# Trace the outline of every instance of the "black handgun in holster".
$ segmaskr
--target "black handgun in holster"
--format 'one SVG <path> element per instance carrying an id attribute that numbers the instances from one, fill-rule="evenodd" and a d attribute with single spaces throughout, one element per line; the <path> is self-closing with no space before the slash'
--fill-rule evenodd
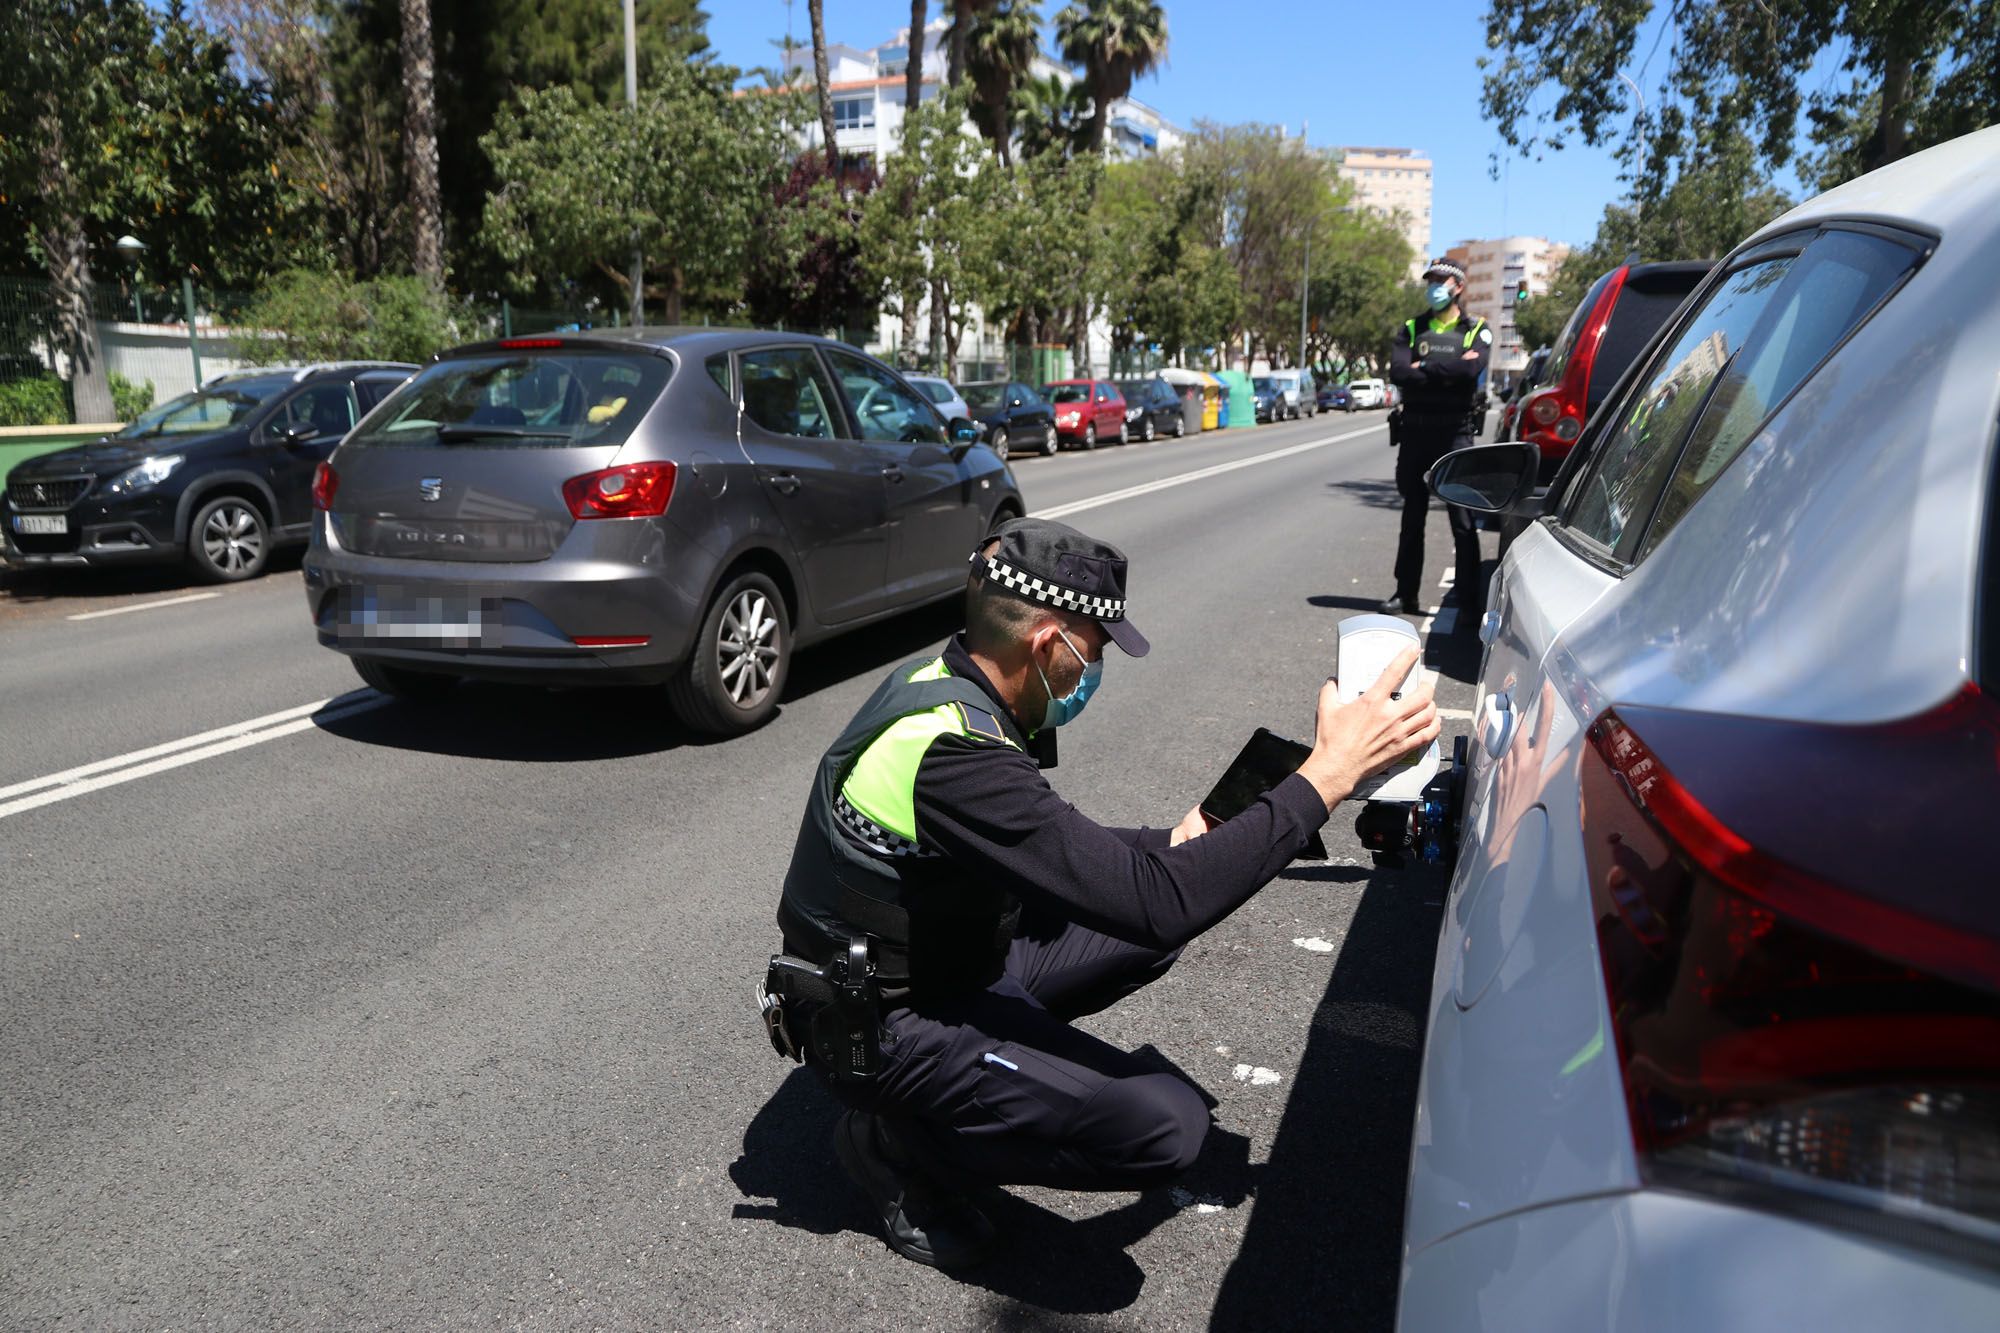
<path id="1" fill-rule="evenodd" d="M 759 1011 L 777 1054 L 802 1063 L 807 1052 L 834 1077 L 845 1081 L 868 1082 L 880 1073 L 880 995 L 870 962 L 866 934 L 851 936 L 846 952 L 821 966 L 784 954 L 772 955 L 763 985 L 758 989 Z"/>

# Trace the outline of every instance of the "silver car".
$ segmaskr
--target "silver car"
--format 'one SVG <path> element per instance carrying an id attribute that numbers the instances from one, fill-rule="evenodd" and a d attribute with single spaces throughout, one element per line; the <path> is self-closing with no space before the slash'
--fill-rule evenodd
<path id="1" fill-rule="evenodd" d="M 955 386 L 948 380 L 942 377 L 922 374 L 909 374 L 904 377 L 909 384 L 930 400 L 947 419 L 970 418 L 972 413 L 966 401 Z"/>
<path id="2" fill-rule="evenodd" d="M 1988 1330 L 2000 1325 L 2000 891 L 1992 839 L 2000 801 L 2000 324 L 2000 128 L 1924 151 L 1827 192 L 1769 224 L 1713 268 L 1594 413 L 1538 515 L 1503 558 L 1489 595 L 1463 849 L 1449 895 L 1427 1017 L 1408 1191 L 1399 1326 L 1406 1333 L 1482 1328 L 1704 1333 L 1735 1329 Z M 1535 482 L 1535 446 L 1503 443 L 1448 454 L 1431 476 L 1445 498 L 1496 508 Z"/>
<path id="3" fill-rule="evenodd" d="M 315 517 L 304 569 L 307 602 L 322 645 L 350 655 L 365 682 L 399 698 L 433 698 L 461 678 L 552 684 L 663 682 L 676 712 L 690 728 L 723 735 L 756 726 L 777 706 L 796 647 L 963 591 L 968 554 L 996 523 L 1026 511 L 1012 475 L 968 420 L 949 421 L 893 371 L 849 346 L 805 336 L 737 330 L 641 329 L 496 340 L 447 352 L 369 414 L 322 466 L 314 484 Z"/>

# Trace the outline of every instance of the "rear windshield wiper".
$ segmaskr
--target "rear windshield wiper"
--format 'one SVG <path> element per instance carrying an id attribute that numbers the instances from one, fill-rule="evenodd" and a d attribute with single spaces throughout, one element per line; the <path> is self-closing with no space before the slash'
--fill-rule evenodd
<path id="1" fill-rule="evenodd" d="M 546 430 L 525 426 L 460 422 L 442 424 L 437 429 L 439 440 L 456 441 L 489 438 L 571 440 L 575 438 L 571 432 Z"/>

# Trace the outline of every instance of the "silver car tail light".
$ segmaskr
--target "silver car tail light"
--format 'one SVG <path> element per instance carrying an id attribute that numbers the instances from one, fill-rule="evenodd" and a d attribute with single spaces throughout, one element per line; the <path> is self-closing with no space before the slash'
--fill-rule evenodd
<path id="1" fill-rule="evenodd" d="M 2000 811 L 2000 704 L 1971 686 L 1934 711 L 1890 725 L 1827 726 L 1645 708 L 1614 708 L 1594 722 L 1582 763 L 1581 818 L 1601 963 L 1635 1148 L 1647 1182 L 1795 1212 L 2000 1264 L 2000 862 L 1991 845 Z"/>

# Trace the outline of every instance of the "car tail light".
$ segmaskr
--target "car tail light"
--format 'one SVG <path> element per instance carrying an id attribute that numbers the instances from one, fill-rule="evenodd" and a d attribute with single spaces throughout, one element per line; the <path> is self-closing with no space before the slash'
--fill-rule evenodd
<path id="1" fill-rule="evenodd" d="M 500 340 L 499 347 L 505 350 L 546 350 L 563 348 L 567 345 L 564 340 L 555 338 L 513 338 Z"/>
<path id="2" fill-rule="evenodd" d="M 322 461 L 316 467 L 311 488 L 312 503 L 315 510 L 330 511 L 339 485 L 339 475 L 328 462 Z"/>
<path id="3" fill-rule="evenodd" d="M 1989 835 L 2000 804 L 2000 705 L 1971 687 L 1936 710 L 1899 724 L 1830 727 L 1655 709 L 1614 708 L 1593 723 L 1582 767 L 1582 826 L 1599 949 L 1635 1148 L 1648 1181 L 1856 1225 L 1990 1261 L 2000 1250 L 2000 902 Z"/>
<path id="4" fill-rule="evenodd" d="M 1522 438 L 1539 446 L 1545 459 L 1561 460 L 1581 434 L 1588 415 L 1589 389 L 1594 365 L 1629 269 L 1623 265 L 1615 271 L 1593 305 L 1566 360 L 1561 380 L 1531 396 L 1529 414 L 1535 425 Z"/>
<path id="5" fill-rule="evenodd" d="M 663 513 L 672 495 L 677 467 L 672 462 L 645 462 L 629 464 L 569 478 L 562 486 L 563 498 L 573 516 L 577 520 L 658 516 Z"/>

